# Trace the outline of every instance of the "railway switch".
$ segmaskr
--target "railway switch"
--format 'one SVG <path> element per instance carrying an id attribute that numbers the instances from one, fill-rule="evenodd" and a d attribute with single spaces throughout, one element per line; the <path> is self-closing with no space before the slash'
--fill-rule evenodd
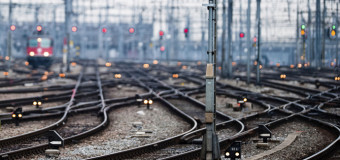
<path id="1" fill-rule="evenodd" d="M 259 125 L 258 130 L 259 138 L 262 138 L 263 140 L 263 142 L 262 143 L 258 143 L 257 146 L 258 147 L 267 147 L 268 145 L 268 139 L 272 137 L 272 132 L 264 125 Z"/>
<path id="2" fill-rule="evenodd" d="M 234 142 L 233 142 L 231 146 L 226 150 L 224 155 L 226 155 L 223 157 L 227 158 L 232 159 L 230 160 L 241 159 L 241 143 L 240 141 L 236 141 Z"/>
<path id="3" fill-rule="evenodd" d="M 321 86 L 319 85 L 321 85 L 319 80 L 315 80 L 315 85 L 317 89 Z"/>
<path id="4" fill-rule="evenodd" d="M 19 121 L 22 117 L 23 116 L 22 112 L 22 108 L 20 107 L 21 108 L 17 108 L 12 114 L 12 119 L 14 119 L 16 126 L 19 126 Z"/>
<path id="5" fill-rule="evenodd" d="M 50 130 L 48 133 L 48 139 L 49 143 L 48 144 L 49 148 L 45 150 L 46 157 L 47 156 L 55 156 L 59 155 L 60 151 L 59 152 L 59 147 L 63 147 L 64 145 L 64 139 L 54 130 Z"/>
<path id="6" fill-rule="evenodd" d="M 136 94 L 135 97 L 136 101 L 138 105 L 139 108 L 140 106 L 141 105 L 143 101 L 142 97 L 138 94 Z"/>

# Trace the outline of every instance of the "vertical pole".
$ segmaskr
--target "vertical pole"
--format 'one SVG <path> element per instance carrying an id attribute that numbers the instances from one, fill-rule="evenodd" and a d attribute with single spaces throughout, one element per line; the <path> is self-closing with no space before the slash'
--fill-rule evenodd
<path id="1" fill-rule="evenodd" d="M 299 3 L 297 3 L 297 7 L 296 16 L 297 16 L 296 23 L 296 45 L 295 60 L 295 65 L 298 65 L 299 61 L 299 53 L 300 55 L 299 48 L 299 37 L 300 33 L 299 30 L 300 32 L 299 23 Z"/>
<path id="2" fill-rule="evenodd" d="M 225 5 L 226 1 L 227 0 L 223 0 L 222 4 L 223 8 L 223 12 L 222 19 L 223 17 L 222 24 L 223 22 L 222 26 L 223 30 L 222 28 L 222 58 L 221 73 L 221 77 L 225 78 L 227 74 L 226 70 L 225 53 L 226 47 L 225 42 L 226 36 L 225 38 L 226 32 L 226 3 Z"/>
<path id="3" fill-rule="evenodd" d="M 232 78 L 232 20 L 233 4 L 233 0 L 229 0 L 228 3 L 228 78 Z"/>
<path id="4" fill-rule="evenodd" d="M 308 0 L 308 17 L 307 32 L 308 37 L 307 38 L 307 48 L 308 46 L 307 50 L 308 48 L 307 57 L 309 57 L 305 59 L 305 63 L 306 61 L 307 63 L 313 61 L 312 50 L 312 45 L 313 47 L 312 42 L 312 29 L 311 24 L 312 26 L 311 19 L 311 13 L 310 4 L 310 0 Z"/>
<path id="5" fill-rule="evenodd" d="M 322 45 L 321 60 L 320 67 L 323 67 L 325 64 L 325 47 L 326 35 L 325 31 L 326 25 L 325 18 L 326 20 L 326 0 L 324 0 L 323 3 L 324 7 L 323 5 L 324 8 L 323 9 L 322 26 L 321 28 L 322 36 Z"/>
<path id="6" fill-rule="evenodd" d="M 320 18 L 321 18 L 320 13 L 320 0 L 316 0 L 316 29 L 315 31 L 316 39 L 315 43 L 316 49 L 314 58 L 315 62 L 314 63 L 315 67 L 319 68 L 320 66 L 320 58 L 321 60 L 320 52 L 321 54 L 320 47 L 321 42 L 320 44 L 321 33 Z"/>
<path id="7" fill-rule="evenodd" d="M 260 84 L 260 67 L 259 69 L 260 63 L 260 52 L 261 36 L 261 20 L 260 13 L 261 9 L 260 11 L 261 0 L 257 0 L 257 14 L 258 36 L 257 51 L 258 55 L 257 53 L 257 66 L 256 79 L 256 83 L 259 84 Z"/>
<path id="8" fill-rule="evenodd" d="M 339 67 L 338 50 L 339 52 L 339 39 L 337 34 L 336 37 L 336 65 L 334 66 Z M 337 31 L 339 26 L 338 19 L 339 18 L 338 15 L 338 6 L 339 2 L 337 2 L 336 18 L 336 23 L 335 21 L 336 25 L 336 30 L 337 28 L 336 33 L 338 33 L 338 31 Z"/>
<path id="9" fill-rule="evenodd" d="M 243 29 L 242 20 L 242 3 L 238 3 L 240 4 L 239 9 L 239 16 L 240 14 L 239 22 L 239 26 L 240 32 L 238 34 L 242 32 L 244 33 Z M 242 38 L 239 36 L 238 35 L 239 39 L 239 54 L 240 62 L 242 62 L 242 56 L 243 58 L 242 54 L 243 50 L 242 52 Z"/>
<path id="10" fill-rule="evenodd" d="M 8 44 L 7 48 L 8 47 L 7 55 L 5 55 L 9 57 L 8 61 L 6 61 L 7 65 L 7 69 L 6 69 L 7 71 L 10 67 L 10 65 L 12 50 L 12 31 L 9 31 L 8 34 L 8 41 L 7 46 Z M 9 7 L 9 27 L 6 29 L 9 29 L 12 24 L 12 0 L 10 0 Z"/>
<path id="11" fill-rule="evenodd" d="M 66 65 L 66 72 L 69 72 L 70 70 L 69 61 L 70 63 L 70 29 L 69 24 L 70 26 L 70 20 L 72 12 L 72 0 L 65 0 L 65 29 L 66 37 L 67 47 L 66 64 L 63 65 Z"/>
<path id="12" fill-rule="evenodd" d="M 216 38 L 217 36 L 216 31 L 217 11 L 216 13 L 217 7 L 216 0 L 209 0 L 208 8 L 209 12 L 209 19 L 208 42 L 208 52 L 207 50 L 208 58 L 206 72 L 206 111 L 205 116 L 206 130 L 206 134 L 204 135 L 204 139 L 202 147 L 202 152 L 201 159 L 210 160 L 219 159 L 220 155 L 220 150 L 218 140 L 216 133 L 215 119 L 216 115 L 216 95 L 215 91 L 216 83 L 216 76 L 215 78 L 216 72 L 216 46 L 217 48 Z"/>
<path id="13" fill-rule="evenodd" d="M 247 53 L 247 84 L 250 84 L 250 64 L 251 48 L 252 50 L 251 43 L 251 30 L 250 32 L 251 25 L 250 27 L 251 23 L 251 14 L 250 16 L 251 8 L 251 0 L 248 0 L 247 18 L 247 50 L 248 48 Z"/>

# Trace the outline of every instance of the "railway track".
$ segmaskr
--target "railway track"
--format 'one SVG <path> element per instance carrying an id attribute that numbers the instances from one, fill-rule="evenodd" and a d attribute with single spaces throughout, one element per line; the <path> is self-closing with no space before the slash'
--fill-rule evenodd
<path id="1" fill-rule="evenodd" d="M 135 159 L 198 159 L 201 145 L 201 138 L 204 132 L 204 98 L 202 99 L 204 87 L 204 82 L 201 77 L 197 75 L 176 67 L 169 70 L 165 67 L 161 67 L 159 71 L 170 73 L 157 76 L 160 72 L 151 73 L 151 69 L 140 69 L 135 66 L 131 67 L 127 70 L 122 70 L 127 64 L 123 64 L 114 71 L 115 74 L 119 73 L 128 78 L 124 82 L 119 80 L 99 82 L 98 77 L 100 77 L 99 72 L 95 74 L 86 74 L 86 80 L 96 81 L 96 83 L 87 83 L 87 89 L 79 89 L 79 94 L 83 93 L 94 97 L 93 99 L 85 98 L 76 98 L 75 103 L 68 112 L 76 113 L 89 110 L 98 111 L 104 120 L 100 125 L 87 128 L 83 133 L 91 132 L 93 127 L 103 129 L 107 124 L 102 125 L 107 117 L 108 111 L 118 107 L 136 104 L 135 98 L 131 96 L 133 92 L 119 98 L 111 97 L 107 94 L 94 98 L 99 93 L 104 94 L 103 88 L 95 92 L 95 86 L 110 86 L 111 82 L 121 83 L 119 90 L 126 92 L 123 86 L 132 84 L 146 89 L 149 93 L 138 93 L 144 98 L 148 97 L 167 106 L 173 113 L 182 117 L 190 124 L 192 128 L 186 131 L 166 139 L 129 149 L 116 152 L 112 154 L 90 158 L 88 159 L 124 159 L 128 158 Z M 294 123 L 302 124 L 306 124 L 297 126 L 307 126 L 314 123 L 321 127 L 314 129 L 328 128 L 329 132 L 321 131 L 321 136 L 332 137 L 318 148 L 314 148 L 299 158 L 313 159 L 324 157 L 326 153 L 332 153 L 337 154 L 332 151 L 339 142 L 339 115 L 328 108 L 335 108 L 338 101 L 338 88 L 334 87 L 328 85 L 328 89 L 323 91 L 292 86 L 271 81 L 267 81 L 262 84 L 268 86 L 289 92 L 301 95 L 301 98 L 270 96 L 253 92 L 237 87 L 225 84 L 217 83 L 217 93 L 221 100 L 220 109 L 223 110 L 226 102 L 228 102 L 240 95 L 247 95 L 248 100 L 258 106 L 253 112 L 244 113 L 240 116 L 231 116 L 227 114 L 231 111 L 218 112 L 217 119 L 217 132 L 220 138 L 221 152 L 235 140 L 238 139 L 249 143 L 255 138 L 259 124 L 264 124 L 269 128 L 275 130 Z M 89 137 L 90 134 L 79 134 L 76 129 L 74 133 L 66 133 L 71 137 L 75 137 L 79 136 L 83 138 Z M 173 73 L 178 73 L 182 79 L 168 80 Z M 58 107 L 60 115 L 66 113 L 65 106 Z M 293 148 L 304 141 L 308 141 L 308 139 L 304 139 L 288 147 Z M 257 151 L 246 157 L 250 157 L 261 152 Z M 18 152 L 12 154 L 18 157 Z M 299 129 L 294 127 L 291 131 Z M 106 71 L 105 75 L 111 74 Z M 274 154 L 272 156 L 276 157 L 278 155 Z M 94 70 L 88 72 L 94 72 Z"/>

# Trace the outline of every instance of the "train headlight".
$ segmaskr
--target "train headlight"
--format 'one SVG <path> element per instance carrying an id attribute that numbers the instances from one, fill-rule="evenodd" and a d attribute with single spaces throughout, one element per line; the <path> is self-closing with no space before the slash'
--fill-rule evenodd
<path id="1" fill-rule="evenodd" d="M 149 102 L 149 104 L 153 104 L 153 100 L 149 100 L 148 104 Z"/>
<path id="2" fill-rule="evenodd" d="M 36 54 L 32 51 L 30 52 L 29 53 L 30 56 L 34 56 Z"/>
<path id="3" fill-rule="evenodd" d="M 237 157 L 240 155 L 239 152 L 236 152 L 235 155 Z"/>
<path id="4" fill-rule="evenodd" d="M 42 102 L 38 101 L 38 104 L 39 106 L 42 105 Z"/>
<path id="5" fill-rule="evenodd" d="M 37 105 L 37 102 L 35 101 L 34 100 L 33 105 Z"/>
<path id="6" fill-rule="evenodd" d="M 15 118 L 16 116 L 16 114 L 12 114 L 12 118 Z"/>
<path id="7" fill-rule="evenodd" d="M 46 57 L 50 56 L 49 55 L 49 52 L 44 52 L 43 56 L 44 55 Z"/>
<path id="8" fill-rule="evenodd" d="M 22 118 L 22 114 L 18 114 L 18 117 L 21 118 Z"/>

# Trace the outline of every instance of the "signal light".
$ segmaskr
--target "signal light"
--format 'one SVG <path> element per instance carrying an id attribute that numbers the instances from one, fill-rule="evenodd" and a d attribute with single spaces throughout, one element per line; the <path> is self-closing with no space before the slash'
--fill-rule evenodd
<path id="1" fill-rule="evenodd" d="M 178 78 L 180 76 L 177 74 L 173 74 L 172 77 L 174 78 Z"/>
<path id="2" fill-rule="evenodd" d="M 163 36 L 164 35 L 164 31 L 159 31 L 159 36 Z"/>
<path id="3" fill-rule="evenodd" d="M 303 37 L 305 34 L 305 30 L 301 30 L 301 32 L 300 32 Z"/>
<path id="4" fill-rule="evenodd" d="M 305 25 L 301 25 L 301 29 L 304 30 L 305 29 Z"/>
<path id="5" fill-rule="evenodd" d="M 189 31 L 188 27 L 187 29 L 186 27 L 184 30 L 184 33 L 188 33 Z"/>
<path id="6" fill-rule="evenodd" d="M 184 29 L 185 37 L 188 38 L 188 35 L 189 29 L 187 28 Z"/>
<path id="7" fill-rule="evenodd" d="M 257 41 L 257 37 L 254 37 L 253 40 L 254 43 L 258 42 Z"/>
<path id="8" fill-rule="evenodd" d="M 335 30 L 336 28 L 336 26 L 334 25 L 332 25 L 332 29 Z"/>
<path id="9" fill-rule="evenodd" d="M 11 25 L 10 28 L 11 31 L 15 31 L 16 27 L 15 25 Z"/>
<path id="10" fill-rule="evenodd" d="M 160 51 L 163 51 L 161 52 L 165 51 L 165 47 L 163 46 L 161 46 L 160 49 Z"/>
<path id="11" fill-rule="evenodd" d="M 73 31 L 71 32 L 76 32 L 77 31 L 77 27 L 75 26 L 73 26 L 71 30 Z"/>
<path id="12" fill-rule="evenodd" d="M 335 36 L 336 34 L 335 30 L 332 30 L 331 32 L 331 36 Z"/>
<path id="13" fill-rule="evenodd" d="M 239 36 L 240 38 L 244 38 L 245 34 L 242 32 L 240 32 Z"/>
<path id="14" fill-rule="evenodd" d="M 116 74 L 113 76 L 117 79 L 119 79 L 123 76 L 120 74 Z"/>
<path id="15" fill-rule="evenodd" d="M 148 67 L 149 69 L 149 64 L 143 64 L 143 68 L 147 69 Z"/>
<path id="16" fill-rule="evenodd" d="M 107 28 L 103 27 L 105 28 L 102 28 L 102 32 L 105 33 L 107 32 Z"/>
<path id="17" fill-rule="evenodd" d="M 42 31 L 42 25 L 41 27 L 40 25 L 36 27 L 36 29 L 38 32 Z"/>
<path id="18" fill-rule="evenodd" d="M 131 27 L 130 29 L 129 27 L 129 33 L 131 33 L 131 34 L 135 32 L 135 29 Z"/>
<path id="19" fill-rule="evenodd" d="M 105 65 L 107 67 L 111 67 L 112 64 L 110 62 L 106 62 Z"/>

